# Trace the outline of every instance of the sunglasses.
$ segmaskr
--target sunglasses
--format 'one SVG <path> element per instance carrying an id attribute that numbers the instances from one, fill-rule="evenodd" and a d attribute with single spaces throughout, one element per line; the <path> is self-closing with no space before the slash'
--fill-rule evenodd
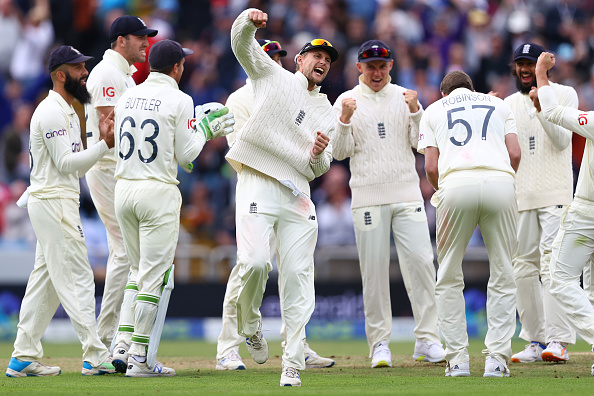
<path id="1" fill-rule="evenodd" d="M 359 58 L 361 59 L 378 58 L 391 58 L 391 53 L 388 49 L 382 48 L 371 48 L 366 50 L 361 53 L 359 53 Z"/>
<path id="2" fill-rule="evenodd" d="M 310 44 L 313 46 L 328 46 L 332 47 L 332 45 L 329 41 L 322 39 L 315 39 L 310 42 Z"/>
<path id="3" fill-rule="evenodd" d="M 282 50 L 282 48 L 279 42 L 277 41 L 270 41 L 263 45 L 262 48 L 265 52 L 269 52 L 275 50 Z"/>

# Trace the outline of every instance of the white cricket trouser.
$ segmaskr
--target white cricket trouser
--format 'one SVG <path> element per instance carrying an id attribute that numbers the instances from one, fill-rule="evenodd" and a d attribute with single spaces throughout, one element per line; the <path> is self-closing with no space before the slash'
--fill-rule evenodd
<path id="1" fill-rule="evenodd" d="M 86 173 L 86 179 L 94 205 L 105 227 L 108 241 L 109 253 L 106 269 L 105 281 L 100 313 L 97 320 L 98 326 L 98 335 L 109 350 L 115 332 L 118 326 L 125 288 L 130 268 L 124 245 L 123 238 L 115 213 L 114 193 L 116 182 L 114 175 L 114 168 L 93 168 Z"/>
<path id="2" fill-rule="evenodd" d="M 362 277 L 366 333 L 371 357 L 376 344 L 382 341 L 389 341 L 392 330 L 392 320 L 389 267 L 390 261 L 390 231 L 392 231 L 398 255 L 400 269 L 410 302 L 416 324 L 414 332 L 417 339 L 427 342 L 440 342 L 435 295 L 436 274 L 433 262 L 434 258 L 424 206 L 422 201 L 356 208 L 352 210 L 354 227 Z"/>
<path id="3" fill-rule="evenodd" d="M 553 243 L 552 256 L 550 264 L 551 286 L 551 292 L 560 304 L 567 318 L 578 334 L 591 345 L 594 345 L 594 309 L 588 298 L 588 294 L 580 286 L 580 276 L 584 268 L 589 265 L 594 253 L 594 205 L 590 202 L 577 198 L 569 206 L 562 217 L 560 229 Z"/>
<path id="4" fill-rule="evenodd" d="M 467 328 L 463 293 L 464 285 L 462 262 L 467 245 L 477 225 L 479 226 L 487 249 L 489 259 L 490 275 L 487 287 L 487 317 L 488 329 L 485 340 L 487 351 L 491 357 L 507 362 L 511 355 L 511 339 L 515 331 L 516 317 L 516 288 L 512 264 L 512 257 L 516 249 L 517 208 L 514 189 L 514 177 L 502 172 L 476 171 L 456 172 L 444 178 L 437 193 L 437 247 L 439 268 L 437 274 L 436 297 L 440 328 L 446 343 L 446 358 L 450 366 L 469 361 Z"/>
<path id="5" fill-rule="evenodd" d="M 559 229 L 560 219 L 565 207 L 561 204 L 537 209 L 520 211 L 518 218 L 518 248 L 513 260 L 514 272 L 517 288 L 517 309 L 522 327 L 519 337 L 529 342 L 536 341 L 546 344 L 552 341 L 558 341 L 571 344 L 575 343 L 575 334 L 560 306 L 550 293 L 550 273 L 549 266 L 553 241 Z"/>
<path id="6" fill-rule="evenodd" d="M 120 179 L 116 184 L 115 197 L 116 215 L 122 231 L 126 250 L 130 263 L 129 282 L 137 282 L 138 294 L 132 307 L 134 314 L 134 331 L 129 354 L 145 356 L 150 336 L 155 320 L 165 274 L 173 262 L 178 239 L 181 202 L 181 195 L 177 186 L 153 180 L 136 181 Z M 120 343 L 120 332 L 116 341 Z"/>
<path id="7" fill-rule="evenodd" d="M 313 258 L 318 230 L 315 207 L 311 199 L 293 195 L 292 191 L 276 180 L 251 169 L 246 167 L 238 177 L 236 197 L 236 219 L 239 275 L 241 279 L 241 286 L 237 300 L 238 334 L 248 338 L 257 332 L 261 316 L 259 310 L 271 266 L 270 247 L 270 235 L 274 231 L 277 238 L 280 299 L 286 328 L 286 345 L 283 356 L 283 364 L 300 370 L 305 369 L 304 350 L 305 327 L 314 309 L 315 302 L 314 285 L 314 267 Z"/>
<path id="8" fill-rule="evenodd" d="M 42 359 L 43 353 L 41 338 L 61 302 L 71 321 L 83 348 L 83 360 L 95 367 L 108 359 L 109 352 L 98 337 L 95 315 L 94 278 L 88 259 L 87 251 L 80 219 L 78 201 L 73 199 L 40 199 L 30 196 L 28 203 L 28 211 L 37 239 L 36 255 L 34 268 L 29 278 L 25 294 L 21 304 L 18 328 L 12 356 L 29 361 Z"/>

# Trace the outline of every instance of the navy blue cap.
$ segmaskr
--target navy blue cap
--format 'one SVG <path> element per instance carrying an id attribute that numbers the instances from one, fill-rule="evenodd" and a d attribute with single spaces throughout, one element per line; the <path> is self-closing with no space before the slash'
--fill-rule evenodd
<path id="1" fill-rule="evenodd" d="M 370 40 L 363 43 L 360 47 L 358 51 L 358 61 L 363 63 L 376 60 L 388 61 L 393 61 L 392 54 L 389 47 L 385 42 L 378 40 Z"/>
<path id="2" fill-rule="evenodd" d="M 259 44 L 270 57 L 279 52 L 281 57 L 285 57 L 287 54 L 286 50 L 282 49 L 282 48 L 281 44 L 277 41 L 273 41 L 264 39 L 258 39 L 257 41 Z"/>
<path id="3" fill-rule="evenodd" d="M 513 60 L 514 62 L 520 59 L 527 59 L 536 62 L 541 53 L 545 52 L 544 48 L 537 44 L 531 43 L 524 43 L 519 46 L 514 52 Z"/>
<path id="4" fill-rule="evenodd" d="M 111 25 L 109 34 L 110 38 L 110 42 L 116 41 L 119 36 L 124 36 L 131 34 L 138 36 L 146 35 L 150 37 L 154 37 L 158 32 L 157 30 L 147 28 L 147 26 L 144 21 L 140 18 L 136 16 L 124 15 L 125 16 L 118 17 Z"/>
<path id="5" fill-rule="evenodd" d="M 93 57 L 84 55 L 78 50 L 71 46 L 60 46 L 51 52 L 49 56 L 48 63 L 48 68 L 50 73 L 63 64 L 72 64 L 84 62 L 88 60 L 93 59 Z"/>
<path id="6" fill-rule="evenodd" d="M 153 44 L 150 50 L 148 58 L 149 64 L 152 69 L 160 70 L 172 66 L 177 63 L 183 58 L 194 53 L 193 51 L 187 48 L 183 48 L 178 42 L 172 40 L 166 39 Z"/>

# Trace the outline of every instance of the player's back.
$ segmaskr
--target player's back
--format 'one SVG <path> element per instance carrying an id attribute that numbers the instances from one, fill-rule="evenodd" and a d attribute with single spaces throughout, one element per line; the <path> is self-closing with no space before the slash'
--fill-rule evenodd
<path id="1" fill-rule="evenodd" d="M 116 178 L 135 180 L 142 180 L 153 179 L 168 183 L 177 184 L 176 136 L 181 129 L 190 141 L 193 118 L 193 103 L 191 98 L 179 90 L 172 78 L 161 73 L 153 72 L 145 82 L 126 91 L 117 104 L 115 110 L 115 150 L 117 158 L 116 173 Z"/>
<path id="2" fill-rule="evenodd" d="M 506 172 L 514 174 L 505 142 L 505 134 L 510 133 L 516 133 L 515 121 L 509 107 L 499 98 L 486 94 L 474 92 L 464 88 L 458 88 L 445 97 L 428 107 L 426 111 L 426 120 L 435 135 L 435 140 L 440 153 L 439 160 L 439 173 L 441 178 L 454 171 L 475 170 L 492 170 Z M 426 128 L 421 127 L 421 134 L 427 133 Z"/>

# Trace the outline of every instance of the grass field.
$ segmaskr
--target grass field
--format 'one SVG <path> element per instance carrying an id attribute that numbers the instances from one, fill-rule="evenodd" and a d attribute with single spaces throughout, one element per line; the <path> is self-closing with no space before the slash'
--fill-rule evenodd
<path id="1" fill-rule="evenodd" d="M 570 359 L 566 364 L 540 363 L 510 365 L 511 378 L 483 378 L 484 360 L 481 350 L 484 346 L 480 340 L 471 340 L 471 377 L 459 378 L 444 378 L 444 364 L 421 363 L 412 361 L 413 343 L 391 343 L 393 368 L 371 369 L 366 341 L 338 342 L 309 342 L 313 349 L 324 356 L 332 356 L 337 364 L 328 369 L 309 369 L 301 373 L 302 388 L 280 388 L 280 343 L 270 343 L 270 360 L 262 366 L 254 363 L 243 346 L 241 352 L 248 370 L 228 372 L 214 370 L 216 345 L 202 342 L 161 342 L 158 358 L 166 365 L 175 368 L 178 376 L 167 378 L 126 378 L 121 374 L 105 376 L 87 377 L 81 375 L 80 344 L 46 344 L 44 363 L 62 367 L 62 375 L 55 377 L 10 378 L 3 375 L 0 380 L 0 394 L 52 395 L 57 394 L 80 395 L 180 395 L 189 394 L 212 395 L 275 395 L 290 392 L 311 395 L 370 395 L 393 394 L 430 395 L 516 395 L 535 394 L 558 395 L 590 395 L 594 386 L 594 379 L 589 372 L 594 356 L 587 344 L 582 342 L 570 347 Z M 12 350 L 12 344 L 0 343 L 0 371 L 5 372 Z M 513 345 L 514 353 L 522 349 L 525 342 L 515 341 Z"/>

